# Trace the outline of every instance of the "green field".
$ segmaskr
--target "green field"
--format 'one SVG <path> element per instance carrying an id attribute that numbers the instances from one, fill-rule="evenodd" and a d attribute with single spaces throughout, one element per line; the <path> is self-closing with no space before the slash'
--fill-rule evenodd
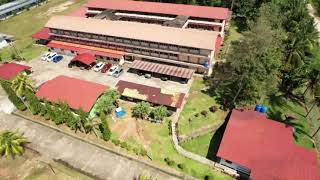
<path id="1" fill-rule="evenodd" d="M 188 141 L 184 142 L 180 144 L 183 148 L 187 150 L 200 155 L 204 157 L 207 157 L 207 154 L 210 153 L 209 150 L 210 142 L 213 136 L 212 132 L 207 134 L 203 135 Z"/>
<path id="2" fill-rule="evenodd" d="M 190 134 L 190 133 L 199 128 L 210 126 L 214 126 L 219 127 L 224 120 L 226 116 L 226 112 L 222 111 L 223 110 L 218 109 L 218 111 L 214 113 L 210 112 L 209 109 L 211 106 L 215 106 L 220 107 L 216 103 L 214 97 L 211 96 L 201 91 L 205 86 L 202 78 L 195 77 L 190 90 L 190 94 L 184 107 L 180 115 L 178 123 L 179 131 L 180 135 Z M 206 111 L 209 113 L 206 117 L 201 114 L 202 111 Z"/>
<path id="3" fill-rule="evenodd" d="M 79 7 L 87 1 L 85 0 L 76 0 L 72 1 L 60 0 L 49 0 L 46 4 L 29 10 L 3 21 L 0 21 L 0 33 L 4 33 L 6 34 L 13 35 L 15 40 L 14 46 L 21 55 L 24 58 L 28 60 L 32 59 L 40 55 L 47 47 L 42 46 L 34 45 L 34 41 L 31 37 L 32 34 L 40 30 L 47 22 L 51 16 L 65 14 Z M 11 59 L 11 55 L 15 52 L 13 48 L 9 48 L 1 49 L 0 54 L 3 60 Z"/>

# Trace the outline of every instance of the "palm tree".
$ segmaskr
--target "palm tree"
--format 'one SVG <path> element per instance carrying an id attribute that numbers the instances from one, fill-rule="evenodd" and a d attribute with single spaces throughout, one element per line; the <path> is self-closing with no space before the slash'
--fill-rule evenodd
<path id="1" fill-rule="evenodd" d="M 23 145 L 26 141 L 26 139 L 20 135 L 15 132 L 8 131 L 4 131 L 0 133 L 0 154 L 4 154 L 5 157 L 8 157 L 10 154 L 13 158 L 16 155 L 20 155 L 24 152 L 24 148 Z"/>
<path id="2" fill-rule="evenodd" d="M 19 97 L 23 97 L 27 92 L 31 92 L 34 93 L 34 90 L 31 84 L 32 84 L 31 80 L 29 79 L 27 75 L 21 74 L 20 74 L 14 78 L 11 86 L 13 90 Z"/>
<path id="3" fill-rule="evenodd" d="M 320 106 L 320 82 L 315 86 L 314 95 L 314 102 L 312 106 L 308 111 L 306 116 L 307 118 L 315 106 Z"/>

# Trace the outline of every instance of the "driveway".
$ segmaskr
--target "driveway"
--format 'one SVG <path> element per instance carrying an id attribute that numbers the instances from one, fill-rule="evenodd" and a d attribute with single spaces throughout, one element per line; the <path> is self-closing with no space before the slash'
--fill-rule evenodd
<path id="1" fill-rule="evenodd" d="M 119 80 L 123 80 L 137 83 L 155 87 L 169 89 L 173 91 L 184 93 L 188 93 L 191 85 L 191 81 L 187 84 L 182 84 L 178 82 L 168 81 L 162 81 L 158 78 L 147 79 L 136 74 L 127 72 L 127 68 L 125 66 L 125 72 L 118 78 L 111 77 L 99 72 L 99 73 L 95 72 L 92 70 L 81 70 L 77 67 L 71 68 L 66 67 L 70 61 L 74 57 L 68 56 L 64 56 L 63 60 L 57 63 L 42 61 L 40 57 L 26 63 L 23 63 L 32 67 L 33 72 L 30 76 L 36 81 L 36 86 L 40 85 L 44 82 L 55 77 L 60 75 L 64 75 L 93 82 L 99 83 L 111 87 L 115 87 L 115 86 Z"/>
<path id="2" fill-rule="evenodd" d="M 110 179 L 132 180 L 142 173 L 151 175 L 155 178 L 168 180 L 177 178 L 136 161 L 130 160 L 126 158 L 104 150 L 71 137 L 46 127 L 21 118 L 11 115 L 0 113 L 0 131 L 5 130 L 17 130 L 24 133 L 24 137 L 26 137 L 30 143 L 27 144 L 27 146 L 38 151 L 41 154 L 51 159 L 61 160 L 67 163 L 73 167 L 95 176 L 101 179 Z"/>

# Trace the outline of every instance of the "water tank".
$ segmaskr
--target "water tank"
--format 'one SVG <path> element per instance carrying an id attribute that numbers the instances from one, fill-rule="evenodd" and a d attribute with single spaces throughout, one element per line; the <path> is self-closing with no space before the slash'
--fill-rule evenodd
<path id="1" fill-rule="evenodd" d="M 260 112 L 262 107 L 262 106 L 258 104 L 257 106 L 256 104 L 255 111 Z"/>
<path id="2" fill-rule="evenodd" d="M 268 109 L 266 106 L 261 106 L 260 112 L 262 113 L 266 113 Z"/>

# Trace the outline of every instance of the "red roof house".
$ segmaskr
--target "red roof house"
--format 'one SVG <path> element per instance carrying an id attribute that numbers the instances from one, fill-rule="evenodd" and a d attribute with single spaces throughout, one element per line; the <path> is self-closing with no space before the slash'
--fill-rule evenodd
<path id="1" fill-rule="evenodd" d="M 211 7 L 191 5 L 179 4 L 168 3 L 150 2 L 143 1 L 123 0 L 91 0 L 87 3 L 86 7 L 90 8 L 107 9 L 127 11 L 136 12 L 142 12 L 158 14 L 173 15 L 180 15 L 200 18 L 215 19 L 224 20 L 228 19 L 229 13 L 228 8 L 216 7 Z"/>
<path id="2" fill-rule="evenodd" d="M 77 79 L 65 76 L 59 76 L 55 78 L 46 82 L 40 86 L 36 94 L 37 98 L 45 99 L 51 102 L 57 103 L 60 102 L 66 102 L 70 107 L 74 109 L 78 109 L 82 108 L 85 112 L 89 112 L 99 96 L 108 88 L 103 85 L 95 83 Z"/>
<path id="3" fill-rule="evenodd" d="M 265 115 L 261 113 L 249 110 L 241 111 L 237 110 L 233 110 L 222 139 L 217 155 L 219 157 L 232 162 L 251 169 L 251 178 L 254 180 L 296 180 L 300 179 L 307 180 L 319 180 L 320 176 L 316 153 L 312 150 L 305 149 L 293 143 L 293 130 L 291 127 L 276 121 L 267 119 Z"/>
<path id="4" fill-rule="evenodd" d="M 26 71 L 30 71 L 31 69 L 31 67 L 19 64 L 13 63 L 6 63 L 8 64 L 4 64 L 0 65 L 0 78 L 4 80 L 10 80 L 17 76 L 20 73 Z"/>

